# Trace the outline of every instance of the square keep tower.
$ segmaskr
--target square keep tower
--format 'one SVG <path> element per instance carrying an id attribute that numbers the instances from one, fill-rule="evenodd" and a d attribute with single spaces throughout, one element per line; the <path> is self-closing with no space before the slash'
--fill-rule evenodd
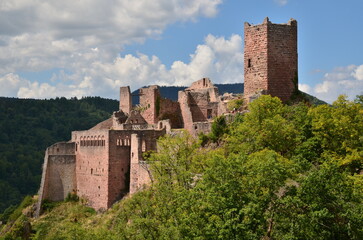
<path id="1" fill-rule="evenodd" d="M 244 94 L 247 101 L 254 95 L 260 92 L 278 97 L 284 102 L 288 101 L 297 88 L 298 65 L 297 42 L 297 21 L 291 18 L 287 24 L 272 24 L 267 17 L 264 22 L 258 25 L 252 25 L 246 22 L 244 25 L 244 39 L 245 43 L 244 50 Z"/>

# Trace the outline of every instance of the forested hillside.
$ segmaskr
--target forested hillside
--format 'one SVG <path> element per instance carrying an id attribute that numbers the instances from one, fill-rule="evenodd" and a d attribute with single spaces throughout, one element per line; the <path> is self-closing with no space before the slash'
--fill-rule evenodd
<path id="1" fill-rule="evenodd" d="M 22 205 L 7 218 L 8 223 L 0 232 L 5 239 L 28 236 L 34 239 L 312 239 L 363 239 L 363 96 L 353 102 L 341 97 L 331 105 L 312 106 L 301 103 L 290 106 L 282 104 L 279 99 L 268 96 L 263 96 L 248 105 L 250 112 L 237 116 L 233 122 L 228 124 L 222 116 L 216 120 L 209 135 L 201 135 L 199 139 L 193 139 L 186 132 L 163 137 L 158 143 L 158 152 L 145 155 L 154 179 L 153 184 L 148 188 L 122 200 L 104 213 L 97 213 L 92 209 L 83 205 L 84 201 L 71 196 L 63 203 L 44 203 L 46 211 L 40 219 L 31 218 L 31 205 L 35 200 L 25 199 Z"/>
<path id="2" fill-rule="evenodd" d="M 70 139 L 71 131 L 87 129 L 110 116 L 112 112 L 118 110 L 118 101 L 96 97 L 88 97 L 81 99 L 73 99 L 59 98 L 47 100 L 22 99 L 12 98 L 0 98 L 0 209 L 0 213 L 6 208 L 13 204 L 18 204 L 25 195 L 30 194 L 35 194 L 39 187 L 41 175 L 41 168 L 44 158 L 45 148 L 58 141 L 66 141 Z"/>

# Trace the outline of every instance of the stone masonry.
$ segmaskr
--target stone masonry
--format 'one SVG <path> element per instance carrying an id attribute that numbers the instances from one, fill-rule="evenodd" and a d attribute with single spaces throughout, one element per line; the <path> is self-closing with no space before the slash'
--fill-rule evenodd
<path id="1" fill-rule="evenodd" d="M 244 95 L 247 102 L 255 94 L 261 92 L 264 94 L 268 94 L 279 97 L 284 102 L 288 101 L 297 88 L 298 61 L 297 46 L 297 21 L 292 19 L 286 24 L 272 24 L 267 17 L 264 21 L 261 25 L 250 25 L 247 21 L 244 25 L 245 48 L 244 57 Z"/>
<path id="2" fill-rule="evenodd" d="M 152 176 L 148 165 L 143 158 L 143 153 L 157 150 L 157 138 L 171 132 L 173 128 L 184 128 L 195 136 L 200 133 L 209 133 L 214 118 L 228 113 L 226 104 L 237 96 L 230 95 L 220 97 L 218 91 L 209 78 L 203 78 L 193 83 L 189 88 L 178 92 L 178 102 L 163 98 L 160 94 L 159 87 L 154 85 L 140 89 L 140 106 L 133 106 L 130 89 L 128 86 L 120 88 L 120 99 L 119 110 L 113 113 L 111 117 L 88 130 L 80 131 L 73 131 L 70 141 L 57 143 L 47 148 L 44 159 L 43 170 L 36 215 L 41 214 L 41 202 L 45 199 L 56 201 L 64 200 L 68 194 L 73 193 L 86 200 L 88 205 L 98 210 L 108 209 L 112 204 L 121 199 L 127 194 L 132 194 L 152 182 Z M 245 52 L 244 61 L 245 83 L 245 97 L 247 101 L 254 98 L 258 92 L 280 97 L 284 102 L 289 99 L 297 87 L 297 22 L 292 19 L 286 24 L 273 24 L 266 18 L 262 24 L 253 26 L 245 22 Z"/>

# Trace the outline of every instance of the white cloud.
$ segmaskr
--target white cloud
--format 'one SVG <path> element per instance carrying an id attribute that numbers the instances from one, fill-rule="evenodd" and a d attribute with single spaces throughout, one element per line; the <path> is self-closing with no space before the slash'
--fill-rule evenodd
<path id="1" fill-rule="evenodd" d="M 360 65 L 360 66 L 356 68 L 353 74 L 354 77 L 358 80 L 363 80 L 363 65 Z"/>
<path id="2" fill-rule="evenodd" d="M 298 88 L 299 90 L 309 94 L 311 93 L 311 87 L 309 85 L 305 84 L 298 84 Z"/>
<path id="3" fill-rule="evenodd" d="M 332 72 L 325 73 L 323 80 L 323 82 L 316 85 L 307 92 L 329 103 L 331 103 L 336 100 L 338 96 L 343 94 L 347 95 L 349 99 L 353 100 L 356 96 L 363 94 L 363 65 L 358 66 L 354 65 L 350 65 L 348 66 L 335 68 Z"/>
<path id="4" fill-rule="evenodd" d="M 61 96 L 71 97 L 75 96 L 79 97 L 87 95 L 94 95 L 112 98 L 118 98 L 116 89 L 121 86 L 130 85 L 132 89 L 151 84 L 168 85 L 189 85 L 190 83 L 203 77 L 209 77 L 215 82 L 221 83 L 232 82 L 243 82 L 243 61 L 242 38 L 238 35 L 232 35 L 229 39 L 208 35 L 205 39 L 205 43 L 197 46 L 195 52 L 190 55 L 190 62 L 186 63 L 179 61 L 175 61 L 169 69 L 163 64 L 157 56 L 149 56 L 142 54 L 135 56 L 129 54 L 122 57 L 117 57 L 111 62 L 93 61 L 88 68 L 82 68 L 71 74 L 63 72 L 53 76 L 51 81 L 55 83 L 54 87 L 48 84 L 38 84 L 34 83 L 26 87 L 21 88 L 18 93 L 18 97 L 30 97 L 39 98 Z"/>
<path id="5" fill-rule="evenodd" d="M 89 85 L 84 82 L 87 77 L 94 81 L 103 81 L 94 77 L 92 67 L 100 65 L 112 65 L 125 44 L 137 42 L 142 42 L 147 38 L 158 37 L 168 25 L 180 21 L 194 21 L 201 17 L 214 17 L 217 13 L 217 7 L 223 0 L 157 0 L 153 1 L 145 0 L 132 1 L 126 0 L 106 0 L 102 1 L 92 0 L 50 0 L 46 1 L 30 0 L 1 0 L 0 5 L 0 77 L 4 78 L 7 74 L 23 71 L 39 72 L 56 68 L 63 69 L 74 74 L 62 78 L 71 81 L 74 87 Z M 33 89 L 42 87 L 52 92 L 49 86 L 42 84 L 32 84 L 26 87 Z M 18 93 L 21 95 L 30 96 L 28 92 L 23 89 Z M 10 92 L 4 91 L 3 95 L 11 95 Z M 36 96 L 44 92 L 39 91 Z M 80 91 L 87 94 L 87 91 Z"/>
<path id="6" fill-rule="evenodd" d="M 3 76 L 0 76 L 0 96 L 7 96 L 12 97 L 17 95 L 17 93 L 18 89 L 22 86 L 25 86 L 28 82 L 27 80 L 20 78 L 17 74 L 11 73 L 10 73 Z"/>

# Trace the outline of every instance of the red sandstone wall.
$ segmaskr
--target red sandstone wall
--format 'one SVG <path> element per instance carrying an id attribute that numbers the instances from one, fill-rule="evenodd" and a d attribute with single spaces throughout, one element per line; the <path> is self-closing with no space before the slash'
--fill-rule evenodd
<path id="1" fill-rule="evenodd" d="M 244 67 L 244 94 L 246 99 L 249 100 L 249 97 L 260 90 L 266 90 L 268 94 L 279 97 L 283 101 L 287 101 L 291 96 L 295 88 L 294 80 L 297 73 L 297 24 L 295 20 L 290 20 L 288 24 L 273 24 L 266 18 L 263 24 L 252 26 L 245 22 L 244 31 L 245 40 Z"/>
<path id="2" fill-rule="evenodd" d="M 268 93 L 279 98 L 283 101 L 288 101 L 295 89 L 295 84 L 298 68 L 297 43 L 297 25 L 296 21 L 290 21 L 289 24 L 269 24 L 268 33 L 268 78 Z"/>
<path id="3" fill-rule="evenodd" d="M 45 159 L 46 163 L 44 164 L 42 184 L 40 190 L 40 200 L 47 199 L 53 201 L 60 201 L 65 199 L 69 193 L 73 192 L 76 188 L 75 169 L 75 144 L 73 143 L 59 142 L 47 148 Z"/>
<path id="4" fill-rule="evenodd" d="M 189 95 L 187 91 L 179 91 L 178 94 L 178 101 L 180 105 L 183 121 L 183 127 L 189 131 L 191 131 L 193 123 L 193 119 L 191 111 L 189 105 L 189 99 L 188 95 Z"/>
<path id="5" fill-rule="evenodd" d="M 203 78 L 199 80 L 192 83 L 192 85 L 188 88 L 187 89 L 187 90 L 194 89 L 199 89 L 210 88 L 214 88 L 214 86 L 210 79 L 208 78 Z"/>
<path id="6" fill-rule="evenodd" d="M 78 196 L 82 197 L 88 200 L 89 205 L 96 209 L 107 209 L 108 205 L 108 176 L 109 166 L 108 157 L 109 141 L 108 130 L 95 130 L 93 131 L 78 131 L 72 133 L 72 140 L 75 141 L 77 145 L 76 150 L 76 159 L 77 157 L 76 166 L 77 192 Z"/>
<path id="7" fill-rule="evenodd" d="M 158 115 L 157 106 L 157 101 L 160 101 L 160 93 L 158 88 L 159 87 L 155 85 L 147 88 L 141 88 L 139 94 L 140 92 L 140 105 L 145 109 L 141 114 L 144 118 L 149 124 L 153 124 L 157 122 L 157 113 Z"/>
<path id="8" fill-rule="evenodd" d="M 131 136 L 131 131 L 125 131 L 109 131 L 109 167 L 108 174 L 109 172 L 108 187 L 108 208 L 116 201 L 121 199 L 129 190 L 129 178 L 130 158 Z"/>
<path id="9" fill-rule="evenodd" d="M 201 89 L 197 91 L 190 91 L 189 94 L 189 104 L 192 115 L 193 122 L 202 122 L 206 121 L 211 120 L 218 115 L 218 103 L 216 102 L 210 102 L 211 98 L 210 90 L 208 89 Z"/>
<path id="10" fill-rule="evenodd" d="M 165 135 L 165 130 L 160 131 L 150 130 L 135 132 L 131 136 L 131 155 L 130 178 L 130 194 L 134 193 L 145 186 L 145 185 L 149 185 L 151 181 L 150 176 L 150 170 L 148 165 L 144 160 L 142 156 L 143 153 L 151 150 L 155 151 L 157 146 L 156 141 L 159 137 Z"/>
<path id="11" fill-rule="evenodd" d="M 169 119 L 172 128 L 182 128 L 183 126 L 182 114 L 181 111 L 179 102 L 175 102 L 169 99 L 162 98 L 160 104 L 160 110 L 159 115 L 157 120 L 162 120 Z"/>
<path id="12" fill-rule="evenodd" d="M 267 23 L 255 26 L 251 26 L 247 23 L 245 23 L 244 28 L 244 95 L 247 100 L 249 100 L 249 97 L 259 90 L 268 88 L 268 84 L 267 81 L 268 77 L 267 70 L 267 60 L 268 62 L 267 54 L 268 51 L 267 46 Z"/>
<path id="13" fill-rule="evenodd" d="M 120 97 L 119 106 L 119 110 L 122 111 L 127 114 L 130 114 L 130 112 L 132 108 L 132 100 L 131 96 L 130 87 L 128 86 L 126 87 L 120 87 Z"/>

